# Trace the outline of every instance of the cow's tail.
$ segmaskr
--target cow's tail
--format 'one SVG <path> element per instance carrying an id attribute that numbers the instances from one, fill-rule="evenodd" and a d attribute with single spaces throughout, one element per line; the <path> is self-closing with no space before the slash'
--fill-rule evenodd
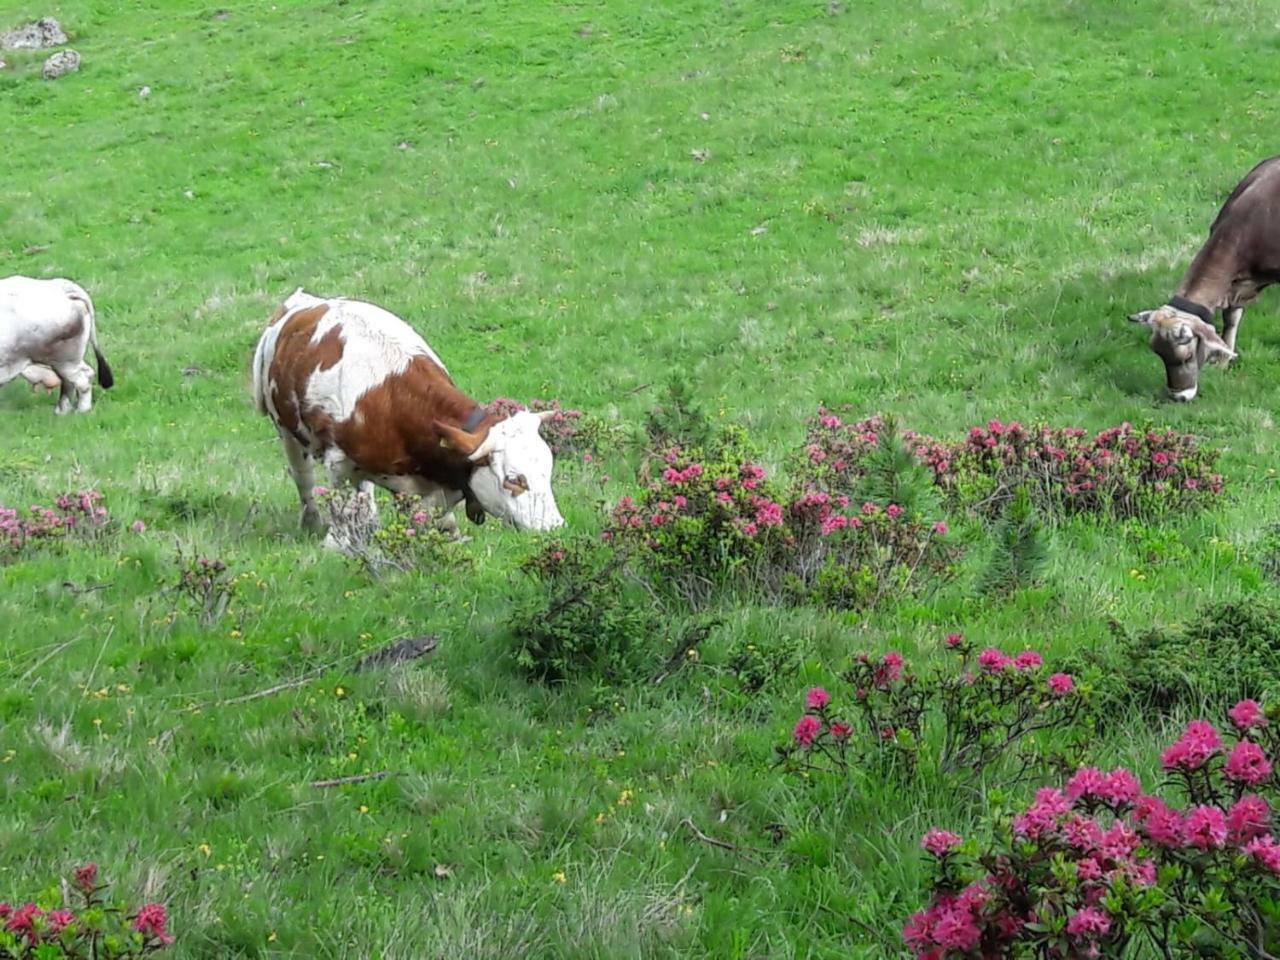
<path id="1" fill-rule="evenodd" d="M 96 327 L 96 316 L 92 302 L 88 294 L 84 289 L 73 283 L 67 282 L 65 286 L 67 297 L 82 306 L 85 312 L 89 333 L 89 339 L 97 362 L 98 384 L 104 389 L 110 389 L 114 384 L 114 378 L 110 367 L 99 346 Z"/>
<path id="2" fill-rule="evenodd" d="M 267 415 L 268 411 L 266 394 L 268 379 L 268 370 L 270 362 L 268 355 L 268 339 L 271 332 L 270 328 L 260 338 L 255 350 L 251 371 L 252 381 L 251 390 L 255 406 L 259 414 Z"/>

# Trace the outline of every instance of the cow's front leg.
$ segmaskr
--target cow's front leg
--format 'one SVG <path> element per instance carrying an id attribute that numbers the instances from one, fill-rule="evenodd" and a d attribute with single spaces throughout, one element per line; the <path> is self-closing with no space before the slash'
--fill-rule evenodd
<path id="1" fill-rule="evenodd" d="M 1237 336 L 1244 309 L 1243 307 L 1233 307 L 1223 310 L 1223 339 L 1231 350 L 1235 352 Z"/>

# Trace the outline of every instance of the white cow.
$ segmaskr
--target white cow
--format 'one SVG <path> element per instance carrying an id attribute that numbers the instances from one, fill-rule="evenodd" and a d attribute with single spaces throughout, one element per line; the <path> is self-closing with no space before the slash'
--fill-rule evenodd
<path id="1" fill-rule="evenodd" d="M 12 276 L 0 280 L 0 386 L 20 376 L 32 383 L 33 387 L 60 388 L 60 396 L 54 412 L 65 415 L 74 403 L 78 412 L 88 412 L 92 406 L 93 369 L 83 361 L 86 348 L 91 345 L 97 361 L 99 384 L 107 390 L 114 382 L 110 368 L 98 345 L 93 305 L 88 294 L 78 285 L 66 279 L 36 279 L 23 276 Z"/>

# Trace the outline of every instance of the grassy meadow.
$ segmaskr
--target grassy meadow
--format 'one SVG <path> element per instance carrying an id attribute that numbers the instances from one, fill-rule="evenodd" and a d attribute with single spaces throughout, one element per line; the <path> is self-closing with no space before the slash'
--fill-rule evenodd
<path id="1" fill-rule="evenodd" d="M 55 14 L 85 61 L 79 74 L 45 83 L 38 53 L 11 53 L 1 76 L 0 273 L 71 277 L 91 291 L 116 383 L 88 416 L 54 417 L 52 401 L 15 383 L 0 391 L 0 504 L 26 508 L 73 489 L 98 488 L 118 525 L 97 543 L 33 551 L 0 566 L 0 899 L 25 899 L 88 859 L 128 895 L 169 904 L 178 957 L 893 957 L 924 878 L 916 841 L 928 826 L 971 827 L 976 807 L 951 794 L 785 776 L 770 766 L 810 683 L 830 683 L 857 649 L 930 658 L 949 629 L 986 643 L 1062 654 L 1109 644 L 1108 618 L 1132 627 L 1181 622 L 1205 601 L 1269 588 L 1255 561 L 1262 528 L 1280 518 L 1274 414 L 1280 355 L 1271 296 L 1245 315 L 1237 365 L 1208 371 L 1193 405 L 1164 402 L 1162 367 L 1125 315 L 1167 298 L 1230 187 L 1274 147 L 1280 14 L 1255 0 L 789 0 L 310 2 L 8 1 L 0 28 Z M 382 303 L 419 329 L 472 397 L 552 398 L 635 432 L 674 370 L 715 416 L 745 425 L 781 469 L 818 403 L 849 403 L 941 437 L 994 417 L 1101 428 L 1127 420 L 1177 427 L 1221 448 L 1230 497 L 1220 510 L 1142 530 L 1080 520 L 1054 526 L 1046 585 L 998 601 L 973 594 L 979 541 L 959 579 L 932 599 L 861 614 L 731 604 L 696 660 L 663 684 L 539 686 L 512 667 L 507 617 L 524 584 L 516 569 L 537 536 L 466 524 L 473 571 L 371 578 L 299 531 L 297 498 L 272 429 L 248 399 L 248 360 L 270 310 L 296 287 Z M 599 530 L 606 506 L 635 488 L 636 450 L 623 445 L 596 462 L 559 461 L 556 493 L 571 530 Z M 229 612 L 209 628 L 175 612 L 179 554 L 219 557 L 239 580 Z M 724 665 L 731 645 L 750 638 L 798 643 L 805 666 L 749 700 L 729 695 Z M 1133 712 L 1098 745 L 1097 759 L 1151 774 L 1168 731 Z M 357 657 L 402 635 L 436 633 L 440 647 L 408 672 L 353 673 Z M 329 790 L 311 781 L 386 770 L 400 775 Z M 242 703 L 221 703 L 314 673 L 310 683 Z M 746 855 L 698 840 L 686 820 Z"/>

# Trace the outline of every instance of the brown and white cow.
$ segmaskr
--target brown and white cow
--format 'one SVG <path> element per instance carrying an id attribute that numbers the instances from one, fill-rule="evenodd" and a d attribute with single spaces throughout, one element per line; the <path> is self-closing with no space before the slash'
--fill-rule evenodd
<path id="1" fill-rule="evenodd" d="M 1236 339 L 1243 312 L 1266 287 L 1280 280 L 1280 157 L 1272 157 L 1256 165 L 1230 194 L 1210 227 L 1209 237 L 1191 263 L 1172 297 L 1164 306 L 1130 315 L 1129 320 L 1151 327 L 1151 347 L 1165 362 L 1168 393 L 1174 400 L 1188 401 L 1196 397 L 1200 368 L 1213 361 L 1227 363 L 1236 358 Z M 1213 325 L 1215 313 L 1222 310 L 1224 331 L 1220 337 Z"/>
<path id="2" fill-rule="evenodd" d="M 67 413 L 74 402 L 78 412 L 88 412 L 92 406 L 93 369 L 84 362 L 85 349 L 91 345 L 98 365 L 98 382 L 106 390 L 114 384 L 112 372 L 98 345 L 94 309 L 88 294 L 77 284 L 65 279 L 36 279 L 23 276 L 0 278 L 0 386 L 20 376 L 36 387 L 61 390 L 55 413 Z"/>
<path id="3" fill-rule="evenodd" d="M 255 403 L 275 424 L 302 502 L 304 526 L 319 528 L 322 523 L 313 497 L 314 461 L 324 462 L 334 487 L 355 483 L 372 504 L 373 486 L 424 497 L 447 512 L 465 499 L 467 515 L 477 524 L 489 513 L 522 529 L 545 530 L 563 525 L 551 487 L 553 455 L 537 430 L 545 416 L 524 411 L 506 419 L 491 413 L 456 387 L 442 362 L 420 336 L 402 320 L 380 307 L 356 300 L 317 298 L 298 288 L 273 315 L 256 348 L 252 372 Z"/>

